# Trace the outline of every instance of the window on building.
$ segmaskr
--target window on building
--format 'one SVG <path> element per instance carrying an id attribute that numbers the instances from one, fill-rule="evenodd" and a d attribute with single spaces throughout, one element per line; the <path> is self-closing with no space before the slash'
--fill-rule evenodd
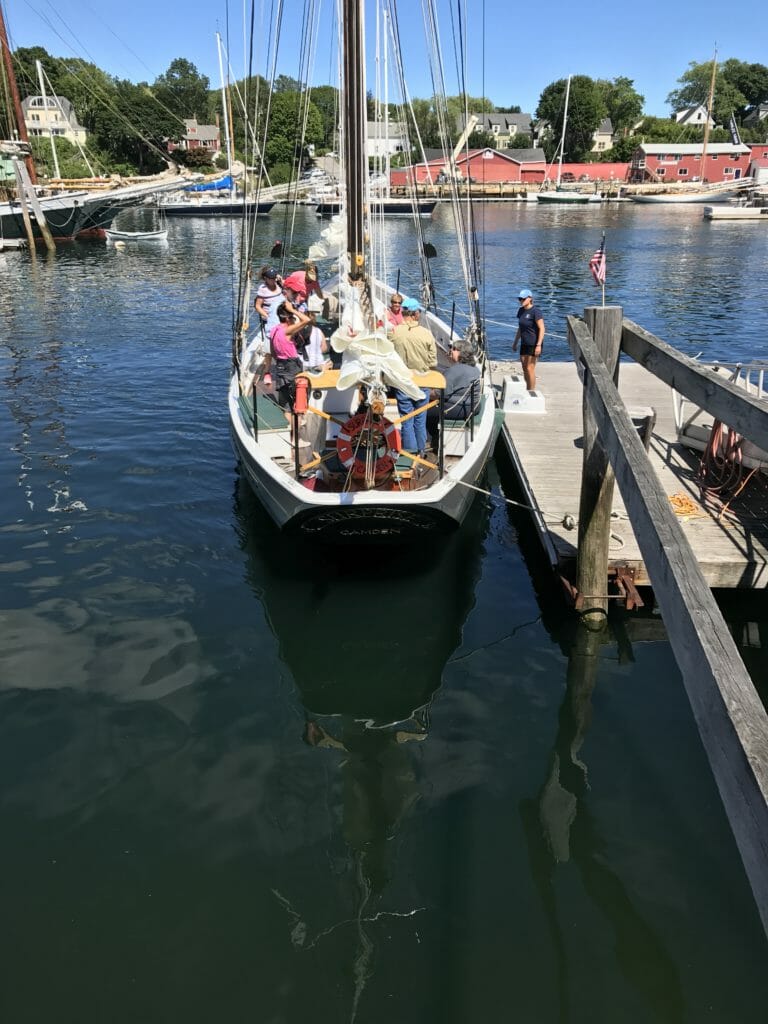
<path id="1" fill-rule="evenodd" d="M 664 168 L 658 168 L 656 172 L 657 176 L 662 177 L 666 174 L 666 169 Z"/>
<path id="2" fill-rule="evenodd" d="M 688 174 L 688 169 L 684 167 L 680 167 L 679 169 L 678 167 L 678 175 L 681 176 L 687 176 Z"/>
<path id="3" fill-rule="evenodd" d="M 733 167 L 728 166 L 723 168 L 723 174 L 726 175 L 733 175 L 734 169 Z"/>
<path id="4" fill-rule="evenodd" d="M 718 154 L 710 154 L 710 159 L 713 161 L 717 161 L 718 159 Z"/>
<path id="5" fill-rule="evenodd" d="M 39 122 L 40 120 L 40 115 L 34 113 L 30 115 L 30 121 L 33 122 Z"/>

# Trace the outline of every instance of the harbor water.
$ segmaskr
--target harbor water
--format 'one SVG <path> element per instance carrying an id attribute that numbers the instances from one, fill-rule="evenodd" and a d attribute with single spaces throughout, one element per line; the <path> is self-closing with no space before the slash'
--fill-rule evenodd
<path id="1" fill-rule="evenodd" d="M 434 549 L 359 553 L 297 548 L 278 534 L 240 476 L 230 445 L 226 409 L 236 225 L 223 222 L 170 222 L 168 245 L 73 244 L 52 255 L 0 254 L 0 624 L 0 864 L 4 916 L 0 1010 L 7 1024 L 166 1024 L 170 1022 L 485 1024 L 490 1021 L 650 1024 L 764 1022 L 768 1003 L 767 944 L 662 623 L 654 612 L 617 616 L 599 649 L 585 652 L 538 550 L 525 513 L 502 501 L 516 492 L 505 460 L 491 463 L 465 528 Z M 491 356 L 509 358 L 519 287 L 531 287 L 548 326 L 545 359 L 568 359 L 564 317 L 600 300 L 586 263 L 606 230 L 609 302 L 624 306 L 625 315 L 689 354 L 726 361 L 765 358 L 768 329 L 768 237 L 762 224 L 705 223 L 699 210 L 597 204 L 580 209 L 489 204 L 476 208 Z M 723 598 L 723 611 L 763 700 L 768 699 L 768 604 L 753 594 Z M 438 303 L 450 315 L 458 274 L 447 206 L 425 224 Z M 389 279 L 407 293 L 416 289 L 412 226 L 392 220 Z M 287 229 L 283 209 L 263 220 L 258 264 Z M 293 245 L 297 265 L 319 225 L 306 208 Z"/>

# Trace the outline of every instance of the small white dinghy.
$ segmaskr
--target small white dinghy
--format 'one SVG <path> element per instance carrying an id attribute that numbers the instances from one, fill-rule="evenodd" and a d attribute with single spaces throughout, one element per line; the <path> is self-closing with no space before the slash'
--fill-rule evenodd
<path id="1" fill-rule="evenodd" d="M 113 242 L 120 241 L 124 242 L 133 241 L 137 242 L 150 241 L 166 241 L 168 236 L 168 229 L 164 229 L 149 231 L 122 231 L 110 229 L 106 231 L 107 240 Z"/>

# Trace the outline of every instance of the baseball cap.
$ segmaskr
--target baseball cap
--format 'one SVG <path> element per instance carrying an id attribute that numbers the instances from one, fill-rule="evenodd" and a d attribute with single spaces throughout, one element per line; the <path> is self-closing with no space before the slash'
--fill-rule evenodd
<path id="1" fill-rule="evenodd" d="M 422 308 L 417 300 L 412 298 L 408 298 L 403 301 L 401 307 L 403 311 L 416 312 L 421 312 L 421 308 Z"/>
<path id="2" fill-rule="evenodd" d="M 521 299 L 532 298 L 532 292 L 528 289 L 523 289 L 518 293 L 518 298 Z"/>
<path id="3" fill-rule="evenodd" d="M 267 278 L 271 278 L 275 279 L 278 275 L 276 269 L 270 267 L 263 272 L 263 276 Z"/>

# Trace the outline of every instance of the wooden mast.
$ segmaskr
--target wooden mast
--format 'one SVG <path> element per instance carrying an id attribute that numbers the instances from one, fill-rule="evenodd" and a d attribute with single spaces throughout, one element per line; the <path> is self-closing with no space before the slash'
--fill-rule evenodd
<path id="1" fill-rule="evenodd" d="M 364 209 L 367 162 L 365 146 L 366 104 L 364 64 L 364 0 L 343 0 L 343 121 L 346 176 L 347 240 L 350 280 L 361 282 L 366 278 Z"/>
<path id="2" fill-rule="evenodd" d="M 12 61 L 12 57 L 8 40 L 2 4 L 0 0 L 0 47 L 5 68 L 20 139 L 29 146 L 29 139 L 23 114 L 19 92 Z M 37 182 L 37 177 L 33 159 L 30 154 L 24 157 L 30 179 L 33 185 Z"/>
<path id="3" fill-rule="evenodd" d="M 706 163 L 705 165 L 710 129 L 710 122 L 712 115 L 717 66 L 717 50 L 715 49 L 712 65 L 712 73 L 706 111 L 706 117 L 704 131 L 701 166 L 701 175 L 702 183 L 706 182 Z"/>

